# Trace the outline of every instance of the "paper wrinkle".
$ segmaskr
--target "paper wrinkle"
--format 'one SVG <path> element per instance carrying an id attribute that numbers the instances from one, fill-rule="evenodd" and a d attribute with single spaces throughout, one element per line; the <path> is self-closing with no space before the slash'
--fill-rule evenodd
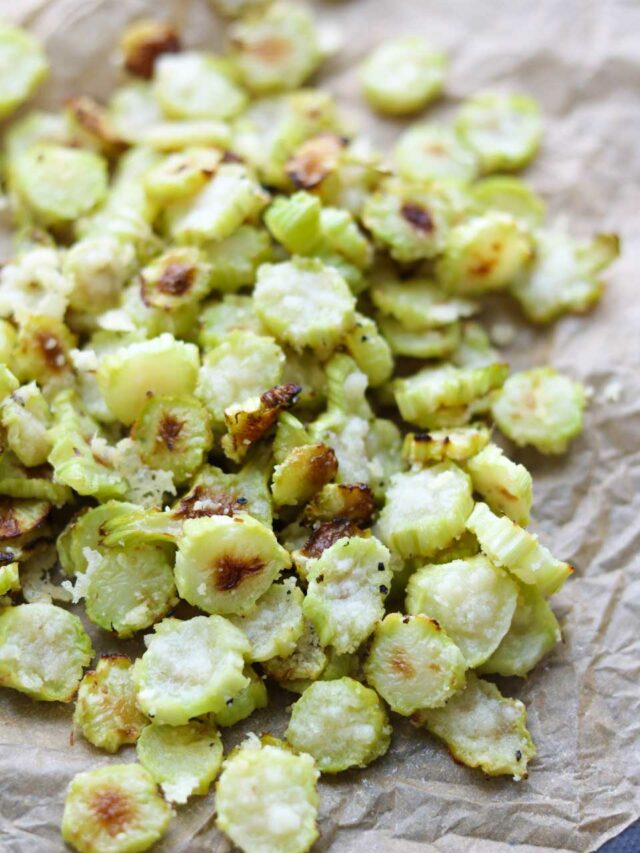
<path id="1" fill-rule="evenodd" d="M 515 310 L 501 305 L 484 312 L 488 323 L 517 322 L 518 335 L 508 354 L 515 369 L 548 361 L 585 382 L 593 391 L 585 431 L 564 458 L 543 458 L 530 451 L 513 451 L 534 473 L 534 524 L 554 553 L 576 566 L 576 573 L 553 602 L 564 629 L 564 642 L 525 680 L 501 679 L 502 690 L 525 701 L 538 753 L 526 782 L 483 778 L 480 773 L 455 764 L 437 741 L 396 717 L 391 752 L 368 768 L 321 781 L 321 837 L 314 850 L 356 853 L 409 853 L 427 851 L 489 853 L 593 850 L 633 821 L 640 811 L 640 630 L 640 301 L 637 289 L 640 234 L 640 50 L 640 6 L 625 0 L 492 0 L 430 0 L 429 4 L 406 0 L 319 0 L 313 5 L 323 21 L 344 33 L 342 53 L 330 60 L 322 78 L 379 144 L 389 146 L 403 124 L 373 119 L 358 93 L 355 66 L 375 43 L 394 34 L 419 33 L 450 53 L 449 100 L 425 115 L 428 120 L 450 115 L 457 99 L 487 87 L 527 91 L 541 102 L 547 123 L 542 153 L 528 174 L 547 200 L 550 217 L 565 216 L 578 236 L 611 229 L 622 235 L 624 255 L 608 276 L 610 286 L 600 307 L 587 318 L 567 318 L 543 331 L 524 326 Z M 100 753 L 80 737 L 70 746 L 72 706 L 36 703 L 9 690 L 0 694 L 0 850 L 7 853 L 56 853 L 65 849 L 58 832 L 66 786 L 76 772 L 105 763 L 136 760 L 130 747 L 111 757 Z M 105 98 L 116 80 L 115 46 L 124 23 L 145 14 L 177 21 L 189 46 L 220 47 L 225 29 L 203 0 L 0 0 L 0 15 L 29 24 L 45 40 L 54 71 L 37 102 L 58 109 L 64 97 L 84 90 Z M 180 809 L 157 853 L 221 853 L 232 848 L 214 828 L 215 797 L 210 793 Z M 223 736 L 227 750 L 250 730 L 283 733 L 293 695 L 281 693 L 270 708 Z M 137 651 L 136 642 L 121 643 L 90 626 L 98 652 Z M 619 386 L 619 400 L 608 399 L 611 382 Z"/>

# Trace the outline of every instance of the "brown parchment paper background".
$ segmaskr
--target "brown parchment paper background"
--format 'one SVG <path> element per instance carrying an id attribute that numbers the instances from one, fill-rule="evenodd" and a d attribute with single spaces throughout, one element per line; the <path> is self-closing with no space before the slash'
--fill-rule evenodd
<path id="1" fill-rule="evenodd" d="M 624 254 L 610 274 L 610 287 L 601 306 L 589 318 L 568 318 L 540 334 L 520 325 L 511 363 L 518 367 L 547 361 L 585 381 L 593 391 L 585 432 L 566 457 L 548 460 L 531 453 L 516 454 L 534 471 L 536 526 L 556 553 L 576 565 L 578 572 L 554 601 L 564 629 L 564 643 L 525 681 L 502 681 L 503 690 L 526 701 L 538 753 L 526 783 L 484 779 L 481 774 L 455 765 L 440 744 L 398 719 L 391 752 L 368 769 L 323 781 L 319 850 L 365 853 L 548 851 L 592 851 L 635 819 L 639 814 L 640 654 L 640 306 L 638 277 L 640 230 L 640 2 L 623 0 L 319 0 L 314 5 L 324 25 L 344 39 L 341 52 L 328 63 L 321 78 L 382 144 L 392 140 L 401 125 L 372 119 L 359 99 L 354 67 L 374 43 L 393 34 L 420 33 L 449 51 L 448 104 L 487 85 L 528 91 L 542 103 L 547 124 L 543 149 L 529 176 L 548 201 L 551 215 L 567 214 L 577 234 L 616 229 L 623 237 Z M 58 831 L 66 785 L 76 772 L 109 761 L 135 760 L 135 752 L 127 748 L 111 760 L 79 739 L 72 748 L 69 743 L 72 707 L 34 703 L 8 690 L 0 696 L 0 850 L 5 853 L 53 853 L 64 849 Z M 112 51 L 124 23 L 143 14 L 163 15 L 179 23 L 188 45 L 220 46 L 224 28 L 203 0 L 0 0 L 0 16 L 27 24 L 45 40 L 54 71 L 38 102 L 55 108 L 63 97 L 83 91 L 105 96 L 118 75 Z M 197 853 L 230 849 L 214 828 L 214 796 L 210 795 L 181 808 L 158 852 Z M 245 729 L 284 731 L 288 697 L 253 718 Z M 123 646 L 103 633 L 95 642 L 100 653 Z M 243 735 L 234 730 L 226 740 L 228 746 Z"/>

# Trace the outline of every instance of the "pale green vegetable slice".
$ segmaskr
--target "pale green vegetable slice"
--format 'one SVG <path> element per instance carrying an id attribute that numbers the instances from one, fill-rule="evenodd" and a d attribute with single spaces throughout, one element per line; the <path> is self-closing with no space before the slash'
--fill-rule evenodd
<path id="1" fill-rule="evenodd" d="M 288 578 L 280 583 L 275 583 L 260 597 L 251 610 L 241 616 L 230 616 L 229 620 L 244 632 L 248 638 L 251 646 L 251 661 L 265 661 L 275 657 L 286 657 L 294 652 L 297 642 L 303 633 L 304 621 L 302 606 L 304 598 L 302 591 L 296 584 L 295 578 Z"/>
<path id="2" fill-rule="evenodd" d="M 505 435 L 520 446 L 531 445 L 542 453 L 551 454 L 563 453 L 571 439 L 580 434 L 583 426 L 583 412 L 586 401 L 584 387 L 550 367 L 531 369 L 514 374 L 508 378 L 492 407 L 492 414 L 497 424 Z"/>
<path id="3" fill-rule="evenodd" d="M 89 665 L 93 652 L 91 642 L 78 617 L 53 604 L 38 602 L 10 607 L 0 613 L 0 682 L 6 687 L 10 687 L 39 700 L 69 702 L 75 694 L 82 676 L 83 668 Z"/>
<path id="4" fill-rule="evenodd" d="M 131 424 L 141 412 L 149 394 L 171 395 L 188 394 L 194 390 L 198 378 L 199 358 L 197 347 L 176 339 L 166 332 L 153 340 L 129 344 L 100 359 L 97 375 L 99 387 L 110 410 L 122 423 Z"/>
<path id="5" fill-rule="evenodd" d="M 445 424 L 438 423 L 440 413 L 447 414 L 447 410 L 458 410 L 458 417 L 462 424 L 469 419 L 473 413 L 470 404 L 504 384 L 508 374 L 507 364 L 494 363 L 480 367 L 456 367 L 450 364 L 434 367 L 428 367 L 409 377 L 398 380 L 395 384 L 395 395 L 400 413 L 405 420 L 422 428 L 436 428 Z M 450 425 L 458 425 L 453 420 Z"/>
<path id="6" fill-rule="evenodd" d="M 29 467 L 45 464 L 52 444 L 47 433 L 50 422 L 50 410 L 36 383 L 30 383 L 15 390 L 0 403 L 0 421 L 6 432 L 6 439 L 9 447 L 23 464 Z"/>
<path id="7" fill-rule="evenodd" d="M 136 692 L 131 676 L 132 661 L 126 656 L 117 654 L 100 657 L 95 670 L 86 673 L 81 681 L 77 696 L 73 719 L 74 726 L 80 729 L 84 737 L 95 746 L 114 754 L 124 744 L 135 743 L 144 727 L 148 724 L 148 719 L 138 708 L 136 702 Z"/>
<path id="8" fill-rule="evenodd" d="M 161 796 L 151 775 L 139 764 L 111 764 L 77 774 L 71 782 L 67 791 L 61 829 L 63 839 L 80 853 L 139 853 L 148 849 L 164 835 L 174 813 Z"/>
<path id="9" fill-rule="evenodd" d="M 255 710 L 266 707 L 268 703 L 268 695 L 263 678 L 259 676 L 251 666 L 247 665 L 244 670 L 244 674 L 249 680 L 248 684 L 232 697 L 226 700 L 225 707 L 215 714 L 215 721 L 219 726 L 226 727 L 235 725 L 236 723 L 249 717 Z"/>
<path id="10" fill-rule="evenodd" d="M 465 102 L 458 113 L 456 128 L 461 137 L 476 152 L 484 172 L 518 169 L 526 165 L 537 153 L 542 134 L 542 126 L 539 109 L 535 101 L 526 95 L 487 92 L 476 96 Z"/>
<path id="11" fill-rule="evenodd" d="M 224 514 L 185 521 L 179 541 L 175 569 L 176 581 L 180 595 L 192 604 L 210 613 L 243 614 L 250 610 L 282 571 L 291 564 L 289 555 L 278 543 L 272 531 L 247 514 L 238 512 L 232 519 Z"/>
<path id="12" fill-rule="evenodd" d="M 86 311 L 92 314 L 99 313 L 115 307 L 119 296 L 125 284 L 135 269 L 135 250 L 131 243 L 108 236 L 98 236 L 77 241 L 69 250 L 63 260 L 62 269 L 65 276 L 72 281 L 72 289 L 69 295 L 70 306 L 79 311 Z"/>
<path id="13" fill-rule="evenodd" d="M 182 804 L 193 794 L 205 795 L 218 774 L 222 764 L 223 748 L 220 736 L 214 724 L 210 722 L 194 721 L 181 726 L 150 724 L 143 729 L 137 742 L 136 749 L 138 760 L 159 785 L 167 802 Z"/>
<path id="14" fill-rule="evenodd" d="M 373 285 L 371 289 L 371 297 L 374 304 L 382 313 L 391 316 L 409 330 L 418 331 L 450 325 L 475 313 L 477 309 L 476 303 L 465 298 L 460 298 L 446 293 L 428 279 L 414 279 L 407 281 L 396 281 L 392 279 L 386 279 Z"/>
<path id="15" fill-rule="evenodd" d="M 53 470 L 47 466 L 43 466 L 36 469 L 29 469 L 22 466 L 11 452 L 6 450 L 0 456 L 0 495 L 7 497 L 36 499 L 50 502 L 57 506 L 61 506 L 71 500 L 71 490 L 65 485 L 52 481 Z"/>
<path id="16" fill-rule="evenodd" d="M 464 531 L 466 521 L 473 507 L 470 480 L 467 474 L 452 463 L 443 463 L 426 469 L 395 474 L 392 478 L 387 492 L 386 501 L 378 522 L 379 535 L 388 546 L 403 557 L 428 556 L 438 550 L 446 547 Z"/>
<path id="17" fill-rule="evenodd" d="M 450 292 L 472 296 L 507 287 L 521 274 L 533 257 L 533 244 L 530 235 L 518 221 L 507 213 L 490 211 L 482 215 L 470 218 L 451 229 L 443 253 L 436 265 L 436 276 L 443 288 Z"/>
<path id="18" fill-rule="evenodd" d="M 381 316 L 377 319 L 381 331 L 394 355 L 424 359 L 446 358 L 455 350 L 460 340 L 460 325 L 456 323 L 432 329 L 413 330 L 405 328 L 402 324 L 393 318 Z"/>
<path id="19" fill-rule="evenodd" d="M 481 495 L 492 510 L 506 515 L 519 525 L 526 526 L 529 522 L 532 499 L 532 477 L 524 466 L 514 462 L 505 455 L 501 448 L 494 444 L 489 444 L 467 461 L 466 470 L 470 474 L 474 490 Z"/>
<path id="20" fill-rule="evenodd" d="M 70 387 L 73 380 L 70 352 L 77 342 L 76 336 L 59 320 L 50 317 L 33 315 L 21 321 L 12 360 L 12 368 L 19 379 L 23 382 L 36 381 L 49 401 L 59 389 Z"/>
<path id="21" fill-rule="evenodd" d="M 164 617 L 177 603 L 171 556 L 165 547 L 143 543 L 125 548 L 103 548 L 97 552 L 86 548 L 83 555 L 87 561 L 87 569 L 77 577 L 75 586 L 72 590 L 74 602 L 84 596 L 87 617 L 103 629 L 112 631 L 122 638 L 130 637 L 136 632 L 147 628 Z"/>
<path id="22" fill-rule="evenodd" d="M 320 678 L 328 663 L 327 653 L 322 647 L 317 631 L 311 621 L 305 620 L 303 632 L 297 642 L 294 652 L 285 658 L 277 657 L 264 662 L 263 665 L 265 672 L 282 686 L 299 693 L 298 686 L 302 681 L 306 686 L 309 682 Z"/>
<path id="23" fill-rule="evenodd" d="M 6 117 L 31 96 L 48 73 L 48 63 L 40 44 L 30 33 L 18 28 L 3 24 L 0 29 L 0 118 Z"/>
<path id="24" fill-rule="evenodd" d="M 223 155 L 219 149 L 207 147 L 193 147 L 169 155 L 148 171 L 144 177 L 144 188 L 151 200 L 159 204 L 167 204 L 179 199 L 191 196 L 202 188 L 221 163 Z"/>
<path id="25" fill-rule="evenodd" d="M 506 516 L 496 516 L 485 503 L 477 503 L 467 521 L 467 528 L 475 534 L 483 551 L 495 563 L 506 568 L 523 582 L 535 585 L 543 595 L 551 595 L 559 589 L 573 570 L 569 564 L 554 558 L 547 548 L 539 543 L 537 537 L 517 525 Z"/>
<path id="26" fill-rule="evenodd" d="M 360 370 L 366 374 L 370 387 L 376 387 L 381 385 L 389 379 L 393 371 L 394 361 L 390 346 L 381 333 L 374 320 L 362 314 L 355 312 L 355 326 L 345 334 L 344 345 Z"/>
<path id="27" fill-rule="evenodd" d="M 366 59 L 361 69 L 361 80 L 363 92 L 370 105 L 380 112 L 395 115 L 403 115 L 417 111 L 439 95 L 443 87 L 446 59 L 443 53 L 433 50 L 421 36 L 404 36 L 382 42 Z"/>
<path id="28" fill-rule="evenodd" d="M 475 460 L 490 439 L 490 429 L 479 422 L 466 427 L 438 430 L 422 433 L 409 433 L 404 437 L 402 452 L 405 459 L 413 464 L 427 464 L 444 461 L 448 459 L 457 462 L 467 460 L 471 457 Z M 474 488 L 478 489 L 472 476 Z M 471 472 L 467 465 L 467 471 Z"/>
<path id="29" fill-rule="evenodd" d="M 468 673 L 466 687 L 450 699 L 443 708 L 421 711 L 417 716 L 416 722 L 444 740 L 455 760 L 474 768 L 479 768 L 489 776 L 510 775 L 517 781 L 527 778 L 527 764 L 536 754 L 535 747 L 526 726 L 526 709 L 521 701 L 503 697 L 495 685 Z"/>
<path id="30" fill-rule="evenodd" d="M 324 247 L 336 252 L 360 269 L 365 269 L 369 267 L 373 259 L 373 252 L 371 244 L 356 223 L 354 217 L 349 211 L 333 207 L 323 207 L 320 214 L 321 229 Z"/>
<path id="31" fill-rule="evenodd" d="M 13 173 L 15 190 L 26 205 L 45 226 L 73 221 L 90 212 L 105 199 L 107 192 L 107 163 L 98 155 L 89 151 L 44 143 L 32 146 L 15 160 Z"/>
<path id="32" fill-rule="evenodd" d="M 249 683 L 243 672 L 244 660 L 250 653 L 249 643 L 241 631 L 221 616 L 198 616 L 184 621 L 170 618 L 156 625 L 153 633 L 144 638 L 148 649 L 133 665 L 133 680 L 138 692 L 138 703 L 141 709 L 156 722 L 176 726 L 186 724 L 191 718 L 222 710 L 228 699 L 234 696 Z"/>
<path id="33" fill-rule="evenodd" d="M 516 605 L 518 589 L 515 582 L 508 573 L 494 565 L 485 556 L 478 556 L 419 568 L 408 580 L 406 606 L 410 614 L 422 614 L 436 620 L 461 651 L 468 667 L 472 668 L 484 662 L 495 650 L 509 629 Z"/>
<path id="34" fill-rule="evenodd" d="M 389 747 L 392 731 L 383 704 L 375 692 L 349 677 L 343 677 L 334 680 L 320 681 L 310 685 L 292 707 L 290 720 L 285 735 L 286 739 L 297 751 L 311 755 L 321 773 L 337 773 L 353 767 L 364 767 L 385 753 Z"/>
<path id="35" fill-rule="evenodd" d="M 470 190 L 471 196 L 478 209 L 483 211 L 496 210 L 510 215 L 532 228 L 540 225 L 544 217 L 545 211 L 545 206 L 543 201 L 528 184 L 518 178 L 507 175 L 495 175 L 483 179 L 474 184 Z"/>
<path id="36" fill-rule="evenodd" d="M 316 785 L 319 774 L 312 757 L 306 754 L 297 755 L 275 743 L 261 744 L 254 734 L 226 759 L 216 789 L 217 826 L 245 853 L 306 853 L 318 836 L 316 823 L 319 801 Z"/>
<path id="37" fill-rule="evenodd" d="M 248 331 L 238 330 L 231 332 L 223 338 L 219 344 L 205 354 L 200 372 L 196 392 L 198 397 L 204 402 L 216 422 L 223 423 L 225 410 L 243 400 L 260 395 L 280 382 L 286 356 L 273 338 Z"/>
<path id="38" fill-rule="evenodd" d="M 371 633 L 384 612 L 384 601 L 389 591 L 392 574 L 389 565 L 391 557 L 387 548 L 374 537 L 368 538 L 353 537 L 340 539 L 322 553 L 309 569 L 307 593 L 303 605 L 304 615 L 313 622 L 323 645 L 331 645 L 339 653 L 353 652 Z"/>
<path id="39" fill-rule="evenodd" d="M 400 137 L 395 147 L 394 158 L 400 176 L 407 181 L 450 180 L 466 183 L 472 181 L 478 172 L 477 156 L 459 137 L 452 129 L 444 125 L 430 124 L 417 124 L 408 128 Z"/>
<path id="40" fill-rule="evenodd" d="M 437 622 L 422 615 L 403 616 L 399 613 L 390 613 L 376 627 L 372 644 L 364 664 L 365 679 L 388 703 L 395 712 L 407 716 L 420 709 L 443 706 L 451 695 L 464 686 L 466 663 L 461 651 Z"/>
<path id="41" fill-rule="evenodd" d="M 277 264 L 265 264 L 259 270 L 254 295 L 254 302 L 257 313 L 272 334 L 279 340 L 298 350 L 309 346 L 320 354 L 329 354 L 342 337 L 353 325 L 355 318 L 355 299 L 344 280 L 336 270 L 315 259 L 295 258 L 293 260 Z"/>
<path id="42" fill-rule="evenodd" d="M 225 239 L 211 243 L 206 243 L 202 247 L 211 269 L 211 283 L 214 290 L 226 293 L 233 292 L 245 286 L 254 284 L 258 267 L 272 259 L 272 251 L 269 233 L 264 229 L 249 225 L 242 225 Z"/>
<path id="43" fill-rule="evenodd" d="M 258 214 L 265 204 L 268 198 L 249 170 L 243 165 L 236 163 L 222 163 L 207 183 L 193 196 L 170 205 L 165 212 L 169 237 L 179 243 L 205 243 L 210 240 L 221 240 L 228 237 L 248 219 Z"/>
<path id="44" fill-rule="evenodd" d="M 229 35 L 233 58 L 244 83 L 252 92 L 259 94 L 282 91 L 297 88 L 315 71 L 324 56 L 316 34 L 313 20 L 308 10 L 292 3 L 276 2 L 263 11 L 256 11 L 232 25 L 229 30 Z"/>
<path id="45" fill-rule="evenodd" d="M 590 242 L 578 242 L 569 237 L 562 228 L 539 230 L 535 235 L 535 260 L 532 266 L 523 272 L 513 283 L 510 290 L 522 307 L 528 319 L 536 323 L 549 322 L 567 313 L 586 313 L 600 298 L 604 290 L 604 283 L 600 274 L 619 256 L 620 244 L 618 235 L 610 233 L 597 234 Z"/>
<path id="46" fill-rule="evenodd" d="M 86 571 L 88 563 L 86 551 L 94 551 L 102 544 L 108 532 L 108 522 L 121 516 L 126 516 L 137 508 L 134 504 L 111 500 L 103 503 L 96 507 L 86 508 L 72 518 L 58 538 L 57 547 L 61 566 L 67 575 L 75 575 Z"/>
<path id="47" fill-rule="evenodd" d="M 365 203 L 362 213 L 363 223 L 372 233 L 379 244 L 388 249 L 393 258 L 403 264 L 434 257 L 444 249 L 452 215 L 451 203 L 442 188 L 434 184 L 409 183 L 390 178 L 382 184 L 379 190 L 371 194 Z"/>
<path id="48" fill-rule="evenodd" d="M 264 327 L 254 309 L 252 297 L 247 295 L 225 294 L 219 302 L 208 303 L 200 313 L 198 320 L 199 329 L 198 342 L 201 348 L 207 351 L 216 347 L 231 333 L 235 331 L 248 331 L 261 336 L 265 331 Z M 223 241 L 219 246 L 224 246 L 227 241 Z"/>
<path id="49" fill-rule="evenodd" d="M 278 197 L 265 212 L 264 222 L 275 239 L 279 242 L 292 254 L 308 254 L 320 240 L 321 234 L 320 215 L 321 207 L 320 200 L 315 196 L 303 190 L 288 197 L 282 196 Z"/>
<path id="50" fill-rule="evenodd" d="M 133 434 L 136 441 L 140 446 L 140 454 L 143 461 L 152 468 L 159 468 L 172 471 L 175 483 L 184 483 L 202 464 L 213 442 L 208 412 L 198 400 L 189 396 L 172 396 L 154 395 L 147 400 L 133 426 Z"/>
<path id="51" fill-rule="evenodd" d="M 182 247 L 169 250 L 158 257 L 140 271 L 140 290 L 142 299 L 147 307 L 158 308 L 168 311 L 174 311 L 184 306 L 200 300 L 206 296 L 210 289 L 210 269 L 199 251 L 193 247 Z"/>
<path id="52" fill-rule="evenodd" d="M 516 676 L 525 677 L 541 659 L 553 649 L 562 638 L 559 624 L 553 612 L 544 597 L 535 586 L 519 584 L 518 601 L 509 630 L 494 653 L 479 668 L 479 672 L 507 676 Z"/>
<path id="53" fill-rule="evenodd" d="M 462 333 L 460 343 L 451 357 L 451 362 L 458 367 L 468 367 L 473 368 L 490 366 L 500 362 L 500 354 L 492 345 L 488 333 L 478 322 L 469 321 L 462 324 Z"/>
<path id="54" fill-rule="evenodd" d="M 226 120 L 238 114 L 246 105 L 246 96 L 234 80 L 233 67 L 228 61 L 203 52 L 191 51 L 185 51 L 178 53 L 167 53 L 158 58 L 154 65 L 153 91 L 166 116 L 173 119 L 204 119 L 209 118 Z"/>

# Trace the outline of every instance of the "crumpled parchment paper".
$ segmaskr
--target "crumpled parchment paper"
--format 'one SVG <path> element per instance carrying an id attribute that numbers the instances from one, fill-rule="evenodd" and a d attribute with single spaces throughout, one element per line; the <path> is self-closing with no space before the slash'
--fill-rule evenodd
<path id="1" fill-rule="evenodd" d="M 525 680 L 502 680 L 502 690 L 525 701 L 538 752 L 528 781 L 486 780 L 480 773 L 454 764 L 441 744 L 396 718 L 394 743 L 388 754 L 368 769 L 322 780 L 321 837 L 315 849 L 357 853 L 551 851 L 592 851 L 639 816 L 640 738 L 640 305 L 638 294 L 640 219 L 640 4 L 625 0 L 318 0 L 314 7 L 331 34 L 343 37 L 343 49 L 328 63 L 322 79 L 381 144 L 390 143 L 401 124 L 373 119 L 360 99 L 354 67 L 375 43 L 394 34 L 420 33 L 447 50 L 451 58 L 446 103 L 429 116 L 449 111 L 457 99 L 488 86 L 525 90 L 541 101 L 547 125 L 543 149 L 529 176 L 546 198 L 552 215 L 566 214 L 577 234 L 613 229 L 623 236 L 623 256 L 609 275 L 610 286 L 601 306 L 588 318 L 569 318 L 539 333 L 519 324 L 511 362 L 516 367 L 548 362 L 584 381 L 593 391 L 585 432 L 565 457 L 545 459 L 533 453 L 515 453 L 534 473 L 536 526 L 554 552 L 578 568 L 554 602 L 564 630 L 564 643 Z M 64 849 L 58 831 L 66 785 L 76 772 L 107 762 L 135 760 L 129 747 L 112 759 L 95 750 L 81 738 L 69 745 L 72 707 L 34 702 L 9 690 L 0 695 L 0 850 L 7 853 L 53 853 Z M 139 16 L 153 14 L 175 20 L 189 45 L 221 46 L 224 28 L 204 0 L 0 0 L 0 16 L 25 23 L 44 39 L 54 70 L 37 102 L 57 108 L 65 96 L 83 91 L 106 96 L 118 74 L 113 50 L 123 24 Z M 198 853 L 231 849 L 215 829 L 213 794 L 182 807 L 158 851 Z M 275 706 L 255 716 L 245 729 L 283 733 L 290 695 L 282 696 Z M 127 647 L 103 633 L 95 643 L 101 653 Z M 240 740 L 243 730 L 225 734 L 227 746 Z M 503 318 L 504 309 L 490 309 L 488 323 Z"/>

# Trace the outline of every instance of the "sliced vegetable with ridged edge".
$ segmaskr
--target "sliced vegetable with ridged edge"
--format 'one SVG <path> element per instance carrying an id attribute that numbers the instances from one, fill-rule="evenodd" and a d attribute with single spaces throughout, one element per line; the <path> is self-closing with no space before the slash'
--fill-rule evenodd
<path id="1" fill-rule="evenodd" d="M 453 463 L 442 463 L 426 469 L 396 474 L 392 477 L 387 491 L 386 500 L 378 521 L 378 529 L 381 539 L 395 552 L 406 558 L 430 555 L 452 543 L 464 531 L 466 521 L 473 507 L 469 477 Z"/>
<path id="2" fill-rule="evenodd" d="M 388 703 L 395 712 L 407 716 L 420 709 L 443 706 L 451 695 L 464 686 L 466 665 L 464 657 L 456 645 L 435 620 L 419 615 L 403 616 L 399 613 L 390 613 L 376 627 L 372 644 L 364 663 L 365 678 Z"/>
<path id="3" fill-rule="evenodd" d="M 6 687 L 10 687 L 39 700 L 65 702 L 71 701 L 81 680 L 83 668 L 88 666 L 93 655 L 91 642 L 78 617 L 53 604 L 38 602 L 10 607 L 0 612 L 0 682 Z"/>
<path id="4" fill-rule="evenodd" d="M 147 649 L 134 664 L 132 674 L 138 694 L 138 705 L 154 722 L 177 726 L 185 724 L 192 718 L 211 712 L 216 713 L 224 708 L 227 700 L 234 696 L 249 683 L 243 673 L 244 660 L 250 653 L 249 643 L 241 631 L 221 616 L 200 616 L 185 620 L 167 618 L 155 626 L 154 633 L 145 637 Z"/>
<path id="5" fill-rule="evenodd" d="M 136 705 L 136 692 L 131 676 L 132 661 L 125 655 L 108 655 L 100 658 L 95 669 L 86 673 L 81 681 L 77 696 L 73 719 L 74 725 L 91 744 L 114 754 L 124 744 L 135 743 L 144 727 L 148 724 L 148 719 Z"/>
<path id="6" fill-rule="evenodd" d="M 217 826 L 243 851 L 278 851 L 282 853 L 306 853 L 318 836 L 316 823 L 319 801 L 316 785 L 319 774 L 312 757 L 305 753 L 297 755 L 277 742 L 263 744 L 253 735 L 231 753 L 224 763 L 222 772 L 216 786 Z"/>
<path id="7" fill-rule="evenodd" d="M 407 587 L 406 607 L 409 614 L 420 614 L 435 619 L 461 650 L 468 667 L 475 667 L 482 663 L 494 652 L 509 629 L 516 606 L 518 587 L 508 573 L 494 565 L 483 554 L 473 557 L 419 568 L 409 579 Z"/>
<path id="8" fill-rule="evenodd" d="M 248 638 L 251 646 L 250 660 L 258 662 L 268 660 L 275 657 L 286 657 L 294 652 L 296 645 L 304 630 L 303 602 L 304 596 L 301 589 L 297 587 L 295 578 L 286 578 L 283 582 L 274 583 L 258 600 L 253 608 L 243 615 L 229 617 L 229 620 L 244 632 Z"/>
<path id="9" fill-rule="evenodd" d="M 492 407 L 492 414 L 498 426 L 506 436 L 520 446 L 531 445 L 542 453 L 551 454 L 563 453 L 571 439 L 580 434 L 583 426 L 583 412 L 586 401 L 585 389 L 582 385 L 551 367 L 541 367 L 515 373 L 506 380 Z"/>
<path id="10" fill-rule="evenodd" d="M 415 718 L 416 723 L 444 740 L 455 760 L 474 768 L 479 768 L 488 776 L 511 775 L 517 782 L 527 777 L 527 764 L 536 754 L 535 747 L 526 726 L 526 709 L 521 701 L 503 697 L 495 685 L 469 673 L 465 688 L 450 699 L 443 708 L 420 711 Z"/>
<path id="11" fill-rule="evenodd" d="M 251 610 L 261 596 L 265 594 L 280 572 L 291 565 L 289 555 L 278 543 L 272 531 L 246 513 L 238 513 L 231 518 L 225 515 L 218 515 L 185 521 L 179 540 L 175 569 L 176 582 L 180 596 L 209 613 L 230 614 L 244 614 Z"/>
<path id="12" fill-rule="evenodd" d="M 218 774 L 222 764 L 223 748 L 220 736 L 214 724 L 202 721 L 193 721 L 181 726 L 155 724 L 147 725 L 142 731 L 136 745 L 137 759 L 159 785 L 167 802 L 182 804 L 193 794 L 205 795 Z"/>
<path id="13" fill-rule="evenodd" d="M 539 543 L 537 537 L 517 525 L 506 516 L 497 517 L 484 503 L 477 503 L 466 523 L 467 528 L 475 534 L 482 549 L 493 562 L 506 568 L 523 582 L 535 585 L 543 595 L 551 595 L 559 589 L 573 570 L 569 564 L 554 558 L 547 548 Z"/>
<path id="14" fill-rule="evenodd" d="M 465 468 L 471 477 L 474 491 L 479 493 L 493 510 L 504 514 L 517 524 L 525 526 L 529 523 L 532 500 L 532 477 L 524 466 L 514 462 L 505 455 L 501 448 L 494 444 L 489 444 L 467 461 Z"/>
<path id="15" fill-rule="evenodd" d="M 147 850 L 164 835 L 174 813 L 161 796 L 151 775 L 138 764 L 110 764 L 75 775 L 67 790 L 61 829 L 63 839 L 80 853 L 94 853 L 98 850 L 108 853 L 136 853 Z"/>
<path id="16" fill-rule="evenodd" d="M 438 430 L 422 433 L 409 433 L 404 436 L 402 452 L 403 457 L 413 464 L 428 464 L 450 460 L 458 462 L 477 457 L 490 440 L 490 429 L 481 423 L 477 423 L 466 427 Z M 471 473 L 468 467 L 467 471 Z"/>
<path id="17" fill-rule="evenodd" d="M 349 677 L 317 682 L 310 685 L 293 705 L 289 722 L 284 736 L 296 751 L 312 755 L 321 773 L 337 773 L 353 767 L 364 767 L 385 753 L 389 747 L 392 731 L 383 704 L 375 692 Z"/>

